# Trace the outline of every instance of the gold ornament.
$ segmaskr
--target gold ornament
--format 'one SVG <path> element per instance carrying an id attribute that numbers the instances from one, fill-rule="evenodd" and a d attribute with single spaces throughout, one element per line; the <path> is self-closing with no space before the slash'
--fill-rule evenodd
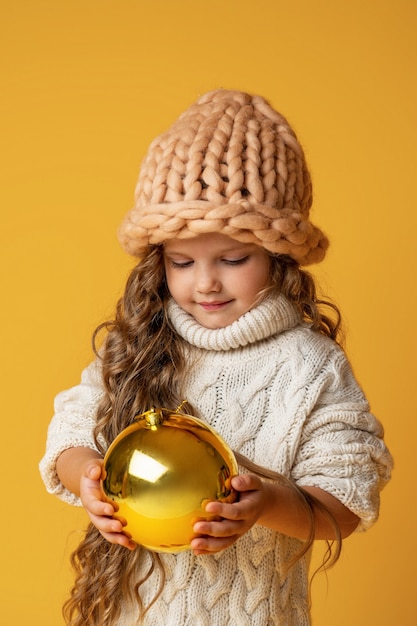
<path id="1" fill-rule="evenodd" d="M 126 531 L 131 534 L 134 541 L 153 551 L 166 552 L 179 552 L 190 548 L 190 542 L 194 536 L 193 525 L 196 521 L 214 519 L 204 510 L 208 501 L 235 502 L 237 493 L 231 488 L 231 478 L 239 472 L 233 452 L 214 429 L 195 417 L 179 412 L 184 403 L 175 412 L 162 408 L 150 410 L 136 417 L 136 421 L 121 432 L 108 449 L 104 459 L 105 479 L 101 482 L 105 496 L 119 505 L 115 517 L 119 515 L 127 521 Z"/>

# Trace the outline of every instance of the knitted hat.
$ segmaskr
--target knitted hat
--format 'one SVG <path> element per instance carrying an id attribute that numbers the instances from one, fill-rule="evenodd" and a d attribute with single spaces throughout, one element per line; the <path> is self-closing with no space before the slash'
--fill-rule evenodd
<path id="1" fill-rule="evenodd" d="M 324 234 L 309 221 L 309 212 L 312 202 L 312 184 L 302 148 L 287 121 L 262 98 L 237 91 L 217 90 L 203 95 L 179 117 L 169 129 L 153 141 L 143 162 L 135 194 L 135 204 L 125 218 L 119 230 L 119 240 L 127 252 L 140 257 L 148 244 L 158 244 L 173 238 L 189 238 L 204 233 L 221 233 L 241 242 L 257 244 L 274 253 L 289 255 L 303 265 L 322 261 L 329 243 Z"/>

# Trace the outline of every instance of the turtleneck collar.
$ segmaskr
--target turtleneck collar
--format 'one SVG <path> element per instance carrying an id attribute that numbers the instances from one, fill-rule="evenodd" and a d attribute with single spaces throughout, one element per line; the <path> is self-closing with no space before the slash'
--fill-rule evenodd
<path id="1" fill-rule="evenodd" d="M 269 297 L 228 326 L 217 329 L 209 329 L 203 326 L 184 310 L 172 299 L 168 303 L 168 316 L 173 326 L 180 336 L 192 345 L 203 349 L 220 351 L 238 348 L 267 338 L 271 336 L 295 327 L 301 322 L 301 317 L 293 305 L 283 296 Z"/>

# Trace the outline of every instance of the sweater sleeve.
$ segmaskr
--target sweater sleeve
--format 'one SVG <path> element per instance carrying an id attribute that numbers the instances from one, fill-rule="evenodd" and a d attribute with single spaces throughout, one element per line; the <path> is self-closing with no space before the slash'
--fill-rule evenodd
<path id="1" fill-rule="evenodd" d="M 393 463 L 392 458 L 384 442 L 384 433 L 381 424 L 369 411 L 368 403 L 354 376 L 345 354 L 336 346 L 327 353 L 326 362 L 322 362 L 315 381 L 311 382 L 310 391 L 311 411 L 305 422 L 294 465 L 291 473 L 294 480 L 301 486 L 317 486 L 335 497 L 360 518 L 359 530 L 364 530 L 371 526 L 378 518 L 381 491 L 389 480 Z"/>
<path id="2" fill-rule="evenodd" d="M 83 371 L 80 384 L 68 390 L 61 392 L 56 396 L 54 406 L 55 412 L 48 429 L 45 454 L 39 464 L 40 473 L 48 492 L 73 505 L 81 506 L 80 499 L 65 488 L 60 481 L 56 471 L 56 463 L 59 456 L 64 450 L 74 447 L 86 447 L 97 450 L 93 435 L 98 405 L 103 396 L 104 392 L 101 380 L 101 370 L 100 363 L 96 360 Z"/>

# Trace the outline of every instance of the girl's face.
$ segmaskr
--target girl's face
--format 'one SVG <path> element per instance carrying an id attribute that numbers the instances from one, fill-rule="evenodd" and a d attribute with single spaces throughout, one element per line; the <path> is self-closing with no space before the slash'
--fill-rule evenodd
<path id="1" fill-rule="evenodd" d="M 202 325 L 210 329 L 222 328 L 230 324 L 252 308 L 258 300 L 260 292 L 270 285 L 270 257 L 264 249 L 256 245 L 241 243 L 221 234 L 211 233 L 197 236 L 191 239 L 171 239 L 164 244 L 164 260 L 167 283 L 171 295 L 178 304 Z"/>

